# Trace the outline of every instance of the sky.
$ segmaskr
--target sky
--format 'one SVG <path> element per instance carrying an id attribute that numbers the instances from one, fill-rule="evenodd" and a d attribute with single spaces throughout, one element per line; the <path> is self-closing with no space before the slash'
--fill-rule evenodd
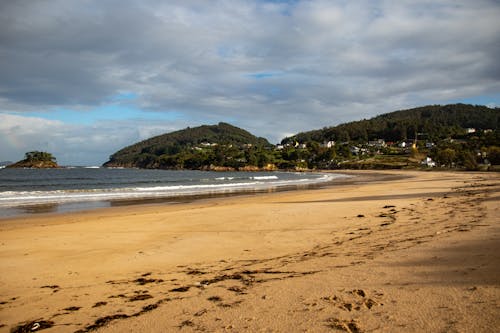
<path id="1" fill-rule="evenodd" d="M 51 152 L 61 165 L 101 165 L 118 149 L 152 136 L 199 125 L 227 122 L 276 143 L 285 137 L 303 131 L 321 128 L 397 110 L 432 104 L 467 103 L 498 107 L 500 101 L 500 0 L 401 0 L 395 1 L 373 0 L 297 0 L 291 1 L 267 0 L 76 0 L 0 1 L 0 161 L 22 159 L 26 151 L 41 150 Z"/>

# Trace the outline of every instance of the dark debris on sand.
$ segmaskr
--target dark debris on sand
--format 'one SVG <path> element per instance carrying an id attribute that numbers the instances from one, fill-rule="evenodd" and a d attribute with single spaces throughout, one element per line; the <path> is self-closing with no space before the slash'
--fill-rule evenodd
<path id="1" fill-rule="evenodd" d="M 34 332 L 49 328 L 53 326 L 54 322 L 50 321 L 41 320 L 37 321 L 33 321 L 28 323 L 21 324 L 11 330 L 11 333 L 23 333 Z"/>

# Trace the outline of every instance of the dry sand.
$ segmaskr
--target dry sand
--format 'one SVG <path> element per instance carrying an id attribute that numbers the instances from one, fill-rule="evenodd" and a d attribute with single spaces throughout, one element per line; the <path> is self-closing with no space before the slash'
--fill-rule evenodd
<path id="1" fill-rule="evenodd" d="M 67 214 L 34 216 L 0 221 L 0 332 L 40 330 L 47 332 L 194 332 L 494 332 L 500 329 L 500 177 L 493 173 L 391 172 L 350 172 L 358 177 L 326 188 L 214 199 L 171 205 L 130 206 Z"/>

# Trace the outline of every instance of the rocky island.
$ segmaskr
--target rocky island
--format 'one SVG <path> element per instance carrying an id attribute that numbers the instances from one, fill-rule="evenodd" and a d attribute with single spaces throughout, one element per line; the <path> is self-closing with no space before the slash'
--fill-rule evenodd
<path id="1" fill-rule="evenodd" d="M 56 161 L 56 159 L 51 153 L 35 151 L 25 153 L 25 159 L 24 159 L 13 164 L 8 165 L 7 168 L 60 168 Z"/>

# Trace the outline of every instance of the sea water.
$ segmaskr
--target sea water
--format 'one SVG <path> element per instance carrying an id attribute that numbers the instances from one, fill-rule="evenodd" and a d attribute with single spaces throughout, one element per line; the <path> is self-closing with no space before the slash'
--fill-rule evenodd
<path id="1" fill-rule="evenodd" d="M 279 172 L 223 172 L 123 169 L 88 167 L 78 167 L 74 168 L 48 169 L 0 169 L 0 217 L 11 216 L 26 213 L 70 211 L 155 200 L 165 202 L 179 198 L 248 192 L 255 192 L 325 183 L 341 176 L 334 174 Z"/>

